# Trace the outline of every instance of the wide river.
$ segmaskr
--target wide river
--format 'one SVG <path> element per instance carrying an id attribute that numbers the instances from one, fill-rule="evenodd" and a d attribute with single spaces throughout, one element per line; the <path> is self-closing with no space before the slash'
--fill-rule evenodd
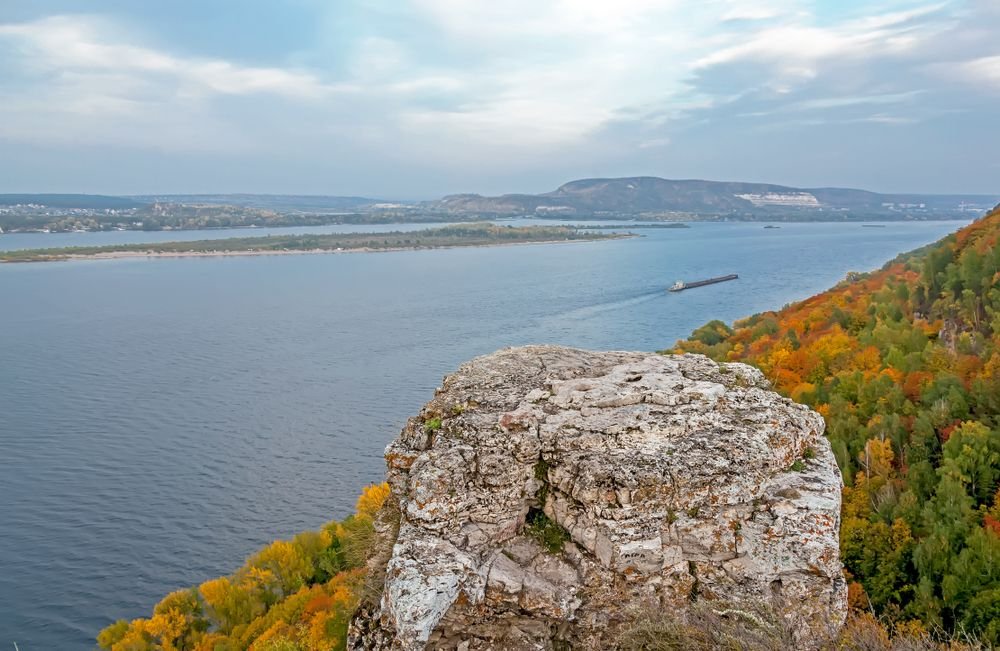
<path id="1" fill-rule="evenodd" d="M 910 222 L 871 228 L 845 224 L 787 224 L 768 230 L 757 224 L 695 224 L 689 229 L 639 231 L 642 238 L 604 242 L 363 254 L 93 261 L 0 265 L 0 647 L 31 651 L 93 648 L 97 631 L 117 618 L 143 617 L 166 592 L 232 571 L 258 546 L 349 514 L 361 486 L 383 478 L 382 450 L 450 370 L 465 360 L 505 346 L 547 342 L 599 349 L 660 350 L 711 318 L 730 320 L 806 297 L 838 282 L 849 270 L 868 270 L 960 227 L 958 222 Z M 0 236 L 0 248 L 150 240 L 149 233 Z M 696 279 L 738 272 L 740 280 L 670 295 L 663 288 L 679 279 Z"/>

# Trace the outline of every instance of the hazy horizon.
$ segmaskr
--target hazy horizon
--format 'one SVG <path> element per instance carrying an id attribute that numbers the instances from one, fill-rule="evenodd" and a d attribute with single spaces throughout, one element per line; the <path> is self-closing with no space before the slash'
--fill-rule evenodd
<path id="1" fill-rule="evenodd" d="M 90 193 L 110 195 L 232 193 L 339 195 L 424 199 L 455 193 L 540 193 L 577 178 L 643 176 L 763 182 L 800 187 L 849 187 L 888 193 L 995 194 L 1000 188 L 1000 131 L 994 126 L 1000 107 L 1000 5 L 990 0 L 844 2 L 831 0 L 717 0 L 706 2 L 627 0 L 613 5 L 592 0 L 494 3 L 433 0 L 321 2 L 317 0 L 141 3 L 70 0 L 13 1 L 0 8 L 0 192 Z"/>
<path id="2" fill-rule="evenodd" d="M 267 192 L 255 190 L 218 192 L 213 191 L 193 192 L 180 191 L 131 193 L 125 194 L 93 192 L 59 192 L 41 191 L 27 192 L 4 190 L 0 191 L 0 195 L 83 195 L 121 197 L 128 198 L 165 196 L 191 197 L 234 196 L 289 196 L 337 198 L 356 198 L 388 201 L 411 202 L 434 200 L 449 196 L 465 194 L 487 194 L 457 189 L 456 190 L 434 195 L 420 196 L 394 196 L 383 194 L 362 194 L 350 191 L 336 194 L 324 193 Z M 677 181 L 701 181 L 725 183 L 757 183 L 790 187 L 796 189 L 810 190 L 831 189 L 858 190 L 890 195 L 894 194 L 914 196 L 924 195 L 929 196 L 980 196 L 985 198 L 1000 197 L 1000 182 L 996 192 L 942 192 L 936 193 L 917 191 L 905 191 L 892 192 L 863 187 L 851 187 L 828 185 L 818 185 L 806 187 L 771 181 L 751 181 L 744 179 L 710 179 L 679 178 L 664 180 Z M 514 189 L 497 193 L 493 196 L 541 194 L 553 191 L 564 184 L 580 180 L 649 177 L 654 175 L 644 174 L 631 177 L 594 177 L 586 179 L 569 179 L 552 187 L 534 192 L 525 192 Z"/>

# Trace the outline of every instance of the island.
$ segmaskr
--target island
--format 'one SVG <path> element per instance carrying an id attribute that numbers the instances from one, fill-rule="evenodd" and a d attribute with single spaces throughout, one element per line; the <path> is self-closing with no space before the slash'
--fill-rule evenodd
<path id="1" fill-rule="evenodd" d="M 594 225 L 578 224 L 573 228 L 591 230 L 619 230 L 624 228 L 635 229 L 685 229 L 691 227 L 687 224 L 682 222 L 663 222 L 659 223 L 638 223 L 623 225 Z"/>
<path id="2" fill-rule="evenodd" d="M 41 262 L 86 259 L 114 259 L 136 257 L 203 257 L 355 252 L 375 252 L 443 248 L 591 241 L 636 237 L 630 233 L 597 233 L 566 226 L 504 226 L 488 223 L 472 223 L 405 232 L 270 235 L 260 237 L 122 244 L 84 247 L 73 247 L 0 251 L 0 262 Z"/>

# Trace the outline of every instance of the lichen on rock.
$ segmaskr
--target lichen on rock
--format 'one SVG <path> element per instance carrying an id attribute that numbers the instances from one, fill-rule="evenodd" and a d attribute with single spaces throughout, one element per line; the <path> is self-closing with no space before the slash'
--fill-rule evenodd
<path id="1" fill-rule="evenodd" d="M 765 603 L 781 611 L 799 644 L 807 647 L 814 635 L 844 621 L 847 596 L 837 548 L 842 481 L 817 413 L 773 393 L 760 371 L 742 364 L 719 364 L 699 355 L 668 356 L 625 352 L 592 352 L 547 345 L 507 349 L 470 361 L 446 379 L 434 397 L 387 448 L 388 479 L 401 522 L 381 534 L 395 536 L 379 601 L 361 611 L 352 625 L 351 649 L 509 649 L 608 648 L 616 630 L 638 609 L 683 609 L 694 600 Z"/>

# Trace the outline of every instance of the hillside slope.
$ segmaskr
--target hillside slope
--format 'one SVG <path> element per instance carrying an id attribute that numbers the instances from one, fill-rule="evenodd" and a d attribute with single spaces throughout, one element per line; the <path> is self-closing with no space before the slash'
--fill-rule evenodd
<path id="1" fill-rule="evenodd" d="M 703 353 L 717 359 L 749 362 L 761 368 L 778 390 L 817 409 L 825 417 L 829 437 L 848 487 L 845 491 L 840 552 L 852 579 L 851 600 L 857 608 L 870 606 L 896 620 L 920 620 L 926 627 L 976 632 L 988 643 L 1000 644 L 1000 308 L 1000 206 L 985 217 L 935 244 L 899 258 L 873 274 L 853 274 L 836 288 L 778 311 L 759 314 L 729 326 L 715 320 L 695 331 L 689 340 L 678 342 L 675 351 Z"/>
<path id="2" fill-rule="evenodd" d="M 655 177 L 620 178 L 576 180 L 565 184 L 554 191 L 538 195 L 508 194 L 497 197 L 486 197 L 474 194 L 453 195 L 428 204 L 430 208 L 458 214 L 468 213 L 561 215 L 690 213 L 707 216 L 772 219 L 849 219 L 871 218 L 894 219 L 968 216 L 974 210 L 984 211 L 997 202 L 1000 197 L 945 195 L 893 195 L 843 188 L 798 188 L 773 184 L 695 180 L 671 180 Z"/>

